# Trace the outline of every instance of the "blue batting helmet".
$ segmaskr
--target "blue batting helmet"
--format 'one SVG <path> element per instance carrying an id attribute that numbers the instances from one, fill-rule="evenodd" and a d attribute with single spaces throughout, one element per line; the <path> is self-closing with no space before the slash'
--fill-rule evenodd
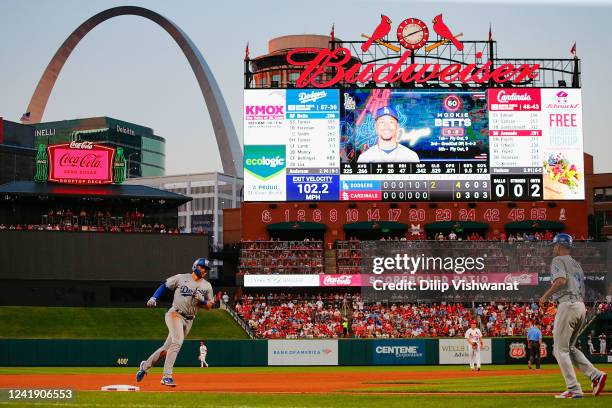
<path id="1" fill-rule="evenodd" d="M 389 106 L 385 106 L 378 109 L 375 114 L 375 120 L 377 120 L 381 117 L 387 115 L 391 116 L 397 120 L 398 120 L 398 115 L 396 111 L 393 107 Z"/>
<path id="2" fill-rule="evenodd" d="M 197 267 L 199 266 L 206 269 L 206 270 L 210 270 L 211 269 L 210 265 L 210 261 L 206 258 L 199 258 L 194 261 L 194 262 L 192 266 L 192 271 L 199 277 L 201 277 L 201 273 Z"/>
<path id="3" fill-rule="evenodd" d="M 572 236 L 566 233 L 558 233 L 553 239 L 551 243 L 551 245 L 558 245 L 556 244 L 562 245 L 570 249 L 573 245 L 573 240 Z"/>

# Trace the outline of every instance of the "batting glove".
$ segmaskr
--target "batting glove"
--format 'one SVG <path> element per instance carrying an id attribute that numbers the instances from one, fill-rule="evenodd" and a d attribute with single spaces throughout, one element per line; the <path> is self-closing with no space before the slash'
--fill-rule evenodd
<path id="1" fill-rule="evenodd" d="M 156 299 L 153 297 L 152 297 L 148 300 L 147 305 L 147 307 L 156 307 Z"/>
<path id="2" fill-rule="evenodd" d="M 196 291 L 194 294 L 194 298 L 200 302 L 201 303 L 207 302 L 207 296 L 206 296 L 199 291 Z"/>

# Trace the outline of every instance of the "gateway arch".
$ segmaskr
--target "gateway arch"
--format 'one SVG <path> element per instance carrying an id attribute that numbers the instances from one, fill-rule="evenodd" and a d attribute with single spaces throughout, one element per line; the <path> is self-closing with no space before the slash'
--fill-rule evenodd
<path id="1" fill-rule="evenodd" d="M 174 40 L 184 53 L 195 75 L 206 104 L 212 123 L 222 162 L 224 172 L 234 176 L 242 176 L 242 153 L 236 132 L 227 107 L 221 92 L 212 72 L 199 50 L 187 35 L 175 24 L 160 14 L 144 8 L 132 6 L 120 6 L 103 11 L 91 17 L 74 30 L 57 51 L 46 68 L 36 88 L 26 111 L 30 116 L 26 123 L 39 123 L 42 119 L 45 108 L 55 83 L 63 66 L 80 41 L 94 28 L 105 21 L 118 16 L 130 15 L 143 17 L 154 22 L 164 29 Z"/>

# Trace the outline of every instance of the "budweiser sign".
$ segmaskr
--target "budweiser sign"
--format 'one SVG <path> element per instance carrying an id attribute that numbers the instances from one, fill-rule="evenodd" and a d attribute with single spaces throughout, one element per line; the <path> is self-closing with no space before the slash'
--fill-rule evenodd
<path id="1" fill-rule="evenodd" d="M 298 88 L 312 87 L 317 88 L 324 88 L 331 87 L 340 83 L 350 84 L 372 82 L 379 83 L 424 83 L 430 81 L 473 83 L 483 84 L 492 81 L 496 83 L 518 83 L 537 78 L 539 74 L 539 64 L 523 64 L 519 65 L 509 64 L 504 64 L 494 67 L 490 61 L 480 65 L 474 63 L 470 64 L 451 64 L 443 66 L 439 64 L 407 64 L 410 58 L 411 51 L 404 52 L 396 62 L 382 65 L 377 67 L 374 63 L 362 64 L 353 58 L 349 49 L 341 47 L 336 49 L 297 48 L 288 52 L 286 59 L 289 64 L 303 69 L 301 74 L 295 83 Z M 304 57 L 311 54 L 311 58 Z"/>
<path id="2" fill-rule="evenodd" d="M 48 147 L 49 167 L 49 174 L 48 181 L 67 184 L 111 184 L 113 181 L 113 176 L 112 167 L 115 153 L 115 149 L 108 147 L 87 142 L 76 142 L 74 141 L 69 144 L 52 145 Z"/>

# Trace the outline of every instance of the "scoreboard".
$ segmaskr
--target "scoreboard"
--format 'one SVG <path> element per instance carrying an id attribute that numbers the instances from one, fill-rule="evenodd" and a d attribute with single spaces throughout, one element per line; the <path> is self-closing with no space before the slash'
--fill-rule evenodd
<path id="1" fill-rule="evenodd" d="M 584 200 L 584 178 L 581 93 L 579 89 L 519 88 L 494 88 L 482 91 L 422 90 L 389 88 L 351 89 L 266 89 L 244 90 L 244 139 L 245 201 L 479 201 Z"/>

